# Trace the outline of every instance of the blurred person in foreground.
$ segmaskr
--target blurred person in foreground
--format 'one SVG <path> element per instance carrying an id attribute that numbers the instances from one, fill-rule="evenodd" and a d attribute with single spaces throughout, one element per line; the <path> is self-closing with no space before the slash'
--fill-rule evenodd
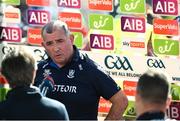
<path id="1" fill-rule="evenodd" d="M 36 87 L 32 87 L 34 76 L 35 78 L 35 61 L 33 57 L 24 52 L 19 50 L 20 51 L 13 51 L 7 54 L 3 60 L 1 66 L 1 71 L 2 75 L 6 78 L 9 84 L 11 89 L 7 94 L 6 100 L 0 103 L 0 119 L 6 120 L 7 119 L 16 120 L 21 119 L 26 120 L 30 120 L 34 119 L 39 120 L 41 119 L 46 120 L 54 119 L 65 120 L 69 120 L 67 112 L 64 105 L 61 103 L 55 100 L 42 96 L 39 89 Z"/>
<path id="2" fill-rule="evenodd" d="M 98 108 L 99 101 L 101 96 L 112 103 L 109 113 L 105 119 L 109 120 L 122 119 L 123 112 L 124 112 L 127 106 L 128 101 L 126 96 L 119 86 L 115 82 L 112 78 L 105 73 L 100 66 L 86 56 L 79 52 L 79 51 L 75 45 L 73 45 L 74 40 L 74 36 L 70 32 L 68 28 L 67 24 L 59 20 L 47 23 L 42 29 L 42 36 L 43 40 L 42 44 L 49 55 L 48 59 L 39 63 L 35 81 L 35 85 L 39 86 L 43 90 L 47 91 L 44 91 L 46 96 L 60 101 L 66 106 L 70 119 L 71 120 L 97 120 Z M 43 87 L 44 81 L 46 82 L 47 78 L 53 87 Z M 50 90 L 46 90 L 47 88 Z"/>
<path id="3" fill-rule="evenodd" d="M 138 81 L 137 86 L 135 98 L 135 103 L 137 116 L 137 120 L 165 120 L 166 118 L 166 109 L 169 108 L 170 102 L 171 102 L 170 93 L 170 89 L 169 80 L 170 82 L 168 75 L 163 73 L 164 72 L 157 72 L 153 70 L 149 70 L 140 77 Z"/>

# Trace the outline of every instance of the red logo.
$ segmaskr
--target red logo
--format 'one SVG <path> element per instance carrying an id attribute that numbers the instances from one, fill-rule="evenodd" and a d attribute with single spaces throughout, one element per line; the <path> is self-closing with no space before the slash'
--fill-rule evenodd
<path id="1" fill-rule="evenodd" d="M 29 28 L 28 31 L 28 43 L 31 44 L 41 45 L 42 40 L 41 33 L 41 29 L 37 29 Z"/>
<path id="2" fill-rule="evenodd" d="M 178 35 L 178 31 L 179 33 L 178 28 L 178 22 L 175 20 L 170 20 L 158 19 L 154 19 L 153 25 L 154 33 L 157 34 L 172 35 Z"/>
<path id="3" fill-rule="evenodd" d="M 98 112 L 104 113 L 108 113 L 110 109 L 111 105 L 111 103 L 103 98 L 100 98 L 99 107 L 98 108 Z"/>
<path id="4" fill-rule="evenodd" d="M 71 28 L 82 28 L 82 17 L 80 13 L 72 13 L 66 12 L 63 12 L 59 13 L 59 19 L 65 22 L 66 22 L 70 29 Z"/>
<path id="5" fill-rule="evenodd" d="M 130 47 L 135 48 L 145 48 L 145 43 L 143 42 L 139 42 L 131 41 L 130 43 Z"/>
<path id="6" fill-rule="evenodd" d="M 98 10 L 108 11 L 112 11 L 113 7 L 112 8 L 113 4 L 113 0 L 88 0 L 89 9 Z"/>
<path id="7" fill-rule="evenodd" d="M 136 90 L 137 82 L 131 81 L 126 81 L 126 79 L 123 83 L 123 89 L 126 95 L 131 96 L 135 96 Z"/>
<path id="8" fill-rule="evenodd" d="M 50 4 L 49 0 L 26 0 L 26 3 L 30 6 L 49 6 Z"/>

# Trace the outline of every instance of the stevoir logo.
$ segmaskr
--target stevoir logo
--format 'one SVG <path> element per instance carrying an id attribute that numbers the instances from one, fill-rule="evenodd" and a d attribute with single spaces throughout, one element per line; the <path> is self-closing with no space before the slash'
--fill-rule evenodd
<path id="1" fill-rule="evenodd" d="M 152 59 L 148 59 L 147 61 L 147 65 L 152 68 L 152 67 L 159 68 L 165 68 L 165 66 L 163 62 L 161 61 L 163 60 L 158 59 L 160 60 Z"/>
<path id="2" fill-rule="evenodd" d="M 120 70 L 120 69 L 129 70 L 129 68 L 132 72 L 133 70 L 133 69 L 130 63 L 126 57 L 123 57 L 123 59 L 119 57 L 118 56 L 114 57 L 110 55 L 108 56 L 106 56 L 104 62 L 107 68 L 110 69 L 115 69 L 113 68 Z"/>

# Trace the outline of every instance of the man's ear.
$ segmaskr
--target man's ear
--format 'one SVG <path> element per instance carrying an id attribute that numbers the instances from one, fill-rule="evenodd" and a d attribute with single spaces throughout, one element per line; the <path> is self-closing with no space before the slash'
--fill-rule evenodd
<path id="1" fill-rule="evenodd" d="M 36 75 L 36 70 L 37 70 L 36 68 L 33 72 L 33 75 L 32 84 L 34 84 L 35 77 Z"/>
<path id="2" fill-rule="evenodd" d="M 137 91 L 135 95 L 135 100 L 138 101 L 139 101 L 139 94 L 138 96 Z"/>
<path id="3" fill-rule="evenodd" d="M 168 96 L 166 103 L 166 109 L 168 109 L 171 103 L 171 99 L 172 101 L 171 96 Z"/>
<path id="4" fill-rule="evenodd" d="M 44 42 L 41 42 L 41 44 L 44 48 Z"/>
<path id="5" fill-rule="evenodd" d="M 74 41 L 74 35 L 72 34 L 70 34 L 70 39 L 73 45 Z"/>

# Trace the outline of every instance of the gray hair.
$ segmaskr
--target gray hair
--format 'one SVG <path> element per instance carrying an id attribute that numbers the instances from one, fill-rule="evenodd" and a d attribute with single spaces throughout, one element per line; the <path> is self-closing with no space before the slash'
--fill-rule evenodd
<path id="1" fill-rule="evenodd" d="M 49 33 L 50 34 L 54 32 L 55 30 L 59 29 L 63 29 L 65 33 L 67 36 L 70 35 L 70 32 L 68 27 L 66 23 L 60 20 L 55 20 L 57 21 L 52 21 L 44 25 L 44 27 L 42 29 L 41 34 L 44 39 L 44 37 L 45 33 Z"/>

